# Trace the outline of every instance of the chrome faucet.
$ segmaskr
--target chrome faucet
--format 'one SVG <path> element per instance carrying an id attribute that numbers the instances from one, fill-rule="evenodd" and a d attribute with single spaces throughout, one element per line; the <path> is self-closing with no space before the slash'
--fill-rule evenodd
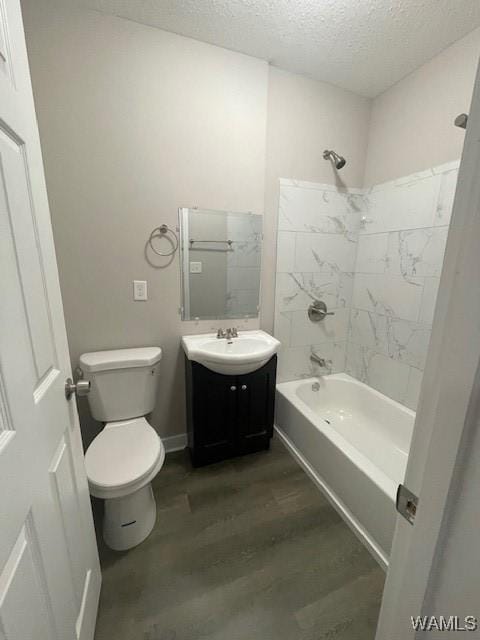
<path id="1" fill-rule="evenodd" d="M 324 368 L 331 369 L 332 361 L 332 360 L 325 359 L 317 355 L 316 353 L 312 352 L 310 355 L 310 360 L 313 362 L 317 363 L 320 367 Z"/>
<path id="2" fill-rule="evenodd" d="M 227 328 L 226 333 L 226 339 L 229 340 L 233 338 L 238 337 L 238 332 L 236 328 L 234 327 L 232 328 Z"/>
<path id="3" fill-rule="evenodd" d="M 238 337 L 238 331 L 236 327 L 232 327 L 234 328 L 227 328 L 226 331 L 224 329 L 220 328 L 218 329 L 217 334 L 217 339 L 222 339 L 224 338 L 228 340 Z"/>

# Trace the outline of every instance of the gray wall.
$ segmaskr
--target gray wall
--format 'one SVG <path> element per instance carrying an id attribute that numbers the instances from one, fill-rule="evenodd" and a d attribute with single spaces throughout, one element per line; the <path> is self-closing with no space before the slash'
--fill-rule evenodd
<path id="1" fill-rule="evenodd" d="M 463 147 L 464 131 L 453 126 L 454 119 L 460 113 L 469 111 L 476 70 L 480 54 L 480 28 L 455 43 L 379 96 L 373 101 L 368 140 L 364 186 L 370 186 L 459 159 Z"/>
<path id="2" fill-rule="evenodd" d="M 264 201 L 264 179 L 268 66 L 265 62 L 135 23 L 86 10 L 75 10 L 55 0 L 25 0 L 22 5 L 56 246 L 68 334 L 73 366 L 83 351 L 160 344 L 164 351 L 157 408 L 152 421 L 162 436 L 185 432 L 183 358 L 180 349 L 181 333 L 204 331 L 216 323 L 182 323 L 178 314 L 180 281 L 178 255 L 167 268 L 154 268 L 144 257 L 145 244 L 152 228 L 164 222 L 175 228 L 179 206 L 262 212 Z M 148 280 L 149 302 L 132 302 L 132 279 Z M 100 425 L 90 423 L 82 406 L 83 437 L 87 444 Z"/>

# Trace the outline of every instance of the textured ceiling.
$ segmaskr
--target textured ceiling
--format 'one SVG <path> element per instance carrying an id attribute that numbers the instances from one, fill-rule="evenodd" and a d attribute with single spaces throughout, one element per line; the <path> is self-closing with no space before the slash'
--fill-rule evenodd
<path id="1" fill-rule="evenodd" d="M 109 13 L 264 59 L 276 66 L 334 84 L 371 98 L 380 93 L 448 46 L 480 25 L 480 0 L 75 0 L 81 4 Z"/>

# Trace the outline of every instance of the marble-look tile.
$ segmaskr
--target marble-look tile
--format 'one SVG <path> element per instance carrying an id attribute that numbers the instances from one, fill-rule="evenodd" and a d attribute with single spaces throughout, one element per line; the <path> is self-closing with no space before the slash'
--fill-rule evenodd
<path id="1" fill-rule="evenodd" d="M 432 227 L 430 228 L 418 229 L 393 232 L 389 234 L 386 267 L 386 274 L 400 276 L 407 279 L 417 276 L 439 276 L 443 265 L 444 254 L 448 231 L 448 227 Z"/>
<path id="2" fill-rule="evenodd" d="M 403 320 L 387 318 L 387 339 L 388 355 L 394 359 L 416 368 L 420 369 L 424 369 L 428 348 L 430 340 L 431 330 L 429 326 Z"/>
<path id="3" fill-rule="evenodd" d="M 436 277 L 431 277 L 429 278 L 425 278 L 421 306 L 420 308 L 419 321 L 425 324 L 432 324 L 433 320 L 439 286 L 440 278 Z"/>
<path id="4" fill-rule="evenodd" d="M 316 366 L 309 360 L 312 349 L 325 358 L 335 360 L 333 371 L 345 370 L 390 397 L 415 409 L 430 338 L 431 326 L 458 172 L 458 161 L 413 174 L 364 190 L 338 191 L 335 186 L 282 180 L 279 216 L 279 267 L 277 271 L 275 328 L 283 344 L 279 364 L 279 379 L 291 379 L 313 375 Z M 313 299 L 322 299 L 337 315 L 318 326 L 309 322 L 305 312 Z M 345 329 L 346 314 L 350 318 Z"/>
<path id="5" fill-rule="evenodd" d="M 330 274 L 320 273 L 278 273 L 276 284 L 276 307 L 277 311 L 306 309 L 315 300 L 323 300 L 329 309 L 349 306 L 351 301 L 353 282 L 353 273 L 345 273 L 335 272 Z"/>
<path id="6" fill-rule="evenodd" d="M 345 360 L 346 342 L 327 342 L 319 345 L 313 345 L 294 347 L 281 347 L 278 356 L 278 365 L 277 378 L 278 382 L 299 379 L 308 377 L 341 372 L 345 371 Z M 330 362 L 326 368 L 321 368 L 318 364 L 310 359 L 312 352 Z"/>
<path id="7" fill-rule="evenodd" d="M 325 273 L 346 272 L 353 272 L 354 268 L 356 252 L 356 243 L 349 240 L 344 235 L 310 233 L 297 233 L 296 238 L 295 259 L 294 268 L 288 271 Z"/>
<path id="8" fill-rule="evenodd" d="M 387 342 L 387 316 L 377 314 L 373 312 L 351 308 L 350 323 L 349 340 L 358 345 L 361 345 L 386 354 L 388 353 Z"/>
<path id="9" fill-rule="evenodd" d="M 375 273 L 379 274 L 384 273 L 386 264 L 389 233 L 384 233 L 359 236 L 358 247 L 355 268 L 355 273 Z"/>
<path id="10" fill-rule="evenodd" d="M 313 189 L 323 191 L 327 191 L 341 194 L 346 193 L 350 196 L 362 197 L 366 191 L 362 188 L 358 187 L 340 187 L 334 184 L 328 183 L 321 183 L 280 177 L 278 180 L 280 188 L 287 187 L 294 187 L 302 189 Z"/>
<path id="11" fill-rule="evenodd" d="M 423 375 L 423 372 L 411 366 L 409 374 L 409 378 L 405 397 L 404 402 L 405 405 L 414 411 L 418 410 L 417 409 Z"/>
<path id="12" fill-rule="evenodd" d="M 354 286 L 352 300 L 352 307 L 374 312 L 382 315 L 414 321 L 418 320 L 422 296 L 423 282 L 420 278 L 407 281 L 400 277 L 389 277 L 379 274 L 356 274 L 354 281 Z"/>
<path id="13" fill-rule="evenodd" d="M 295 271 L 294 265 L 295 261 L 295 252 L 296 234 L 292 232 L 279 231 L 277 235 L 277 273 L 286 272 L 291 272 Z"/>
<path id="14" fill-rule="evenodd" d="M 279 216 L 278 226 L 280 230 L 335 234 L 340 234 L 350 238 L 355 238 L 359 228 L 360 214 L 356 209 L 348 193 L 338 193 L 313 189 L 304 189 L 293 187 L 282 187 L 280 193 Z"/>
<path id="15" fill-rule="evenodd" d="M 236 242 L 238 241 L 247 242 L 258 242 L 261 238 L 263 219 L 262 215 L 246 215 L 244 214 L 238 215 L 230 213 L 227 218 L 227 231 L 228 237 Z"/>
<path id="16" fill-rule="evenodd" d="M 291 314 L 288 312 L 283 312 L 277 310 L 275 314 L 274 321 L 274 334 L 275 338 L 280 341 L 282 346 L 285 347 L 291 346 L 290 342 L 291 336 Z"/>
<path id="17" fill-rule="evenodd" d="M 280 208 L 283 208 L 287 214 L 296 212 L 302 210 L 316 212 L 317 214 L 332 215 L 332 213 L 343 215 L 348 214 L 363 213 L 366 208 L 366 201 L 362 189 L 339 189 L 333 185 L 311 183 L 297 183 L 291 184 L 280 184 Z"/>
<path id="18" fill-rule="evenodd" d="M 364 191 L 368 194 L 379 191 L 392 190 L 393 188 L 424 180 L 430 178 L 436 174 L 434 168 L 416 172 L 387 181 L 373 185 Z M 449 170 L 446 164 L 441 166 L 447 167 L 443 170 Z"/>
<path id="19" fill-rule="evenodd" d="M 368 195 L 368 206 L 367 221 L 360 229 L 360 234 L 376 233 L 406 229 L 429 227 L 433 226 L 433 223 L 441 179 L 439 175 L 432 176 L 405 184 L 390 186 L 371 191 Z"/>
<path id="20" fill-rule="evenodd" d="M 258 289 L 246 290 L 234 290 L 228 291 L 226 301 L 226 312 L 229 317 L 233 317 L 240 318 L 244 316 L 257 316 L 258 314 L 259 296 Z"/>
<path id="21" fill-rule="evenodd" d="M 259 287 L 260 275 L 260 269 L 257 267 L 232 267 L 227 269 L 227 288 L 229 291 L 234 290 L 253 290 L 257 291 Z"/>
<path id="22" fill-rule="evenodd" d="M 406 396 L 410 367 L 400 362 L 366 347 L 359 346 L 348 342 L 346 356 L 346 372 L 391 398 L 402 403 Z"/>
<path id="23" fill-rule="evenodd" d="M 261 242 L 238 242 L 233 245 L 233 249 L 227 253 L 227 267 L 260 267 L 261 259 Z"/>
<path id="24" fill-rule="evenodd" d="M 454 170 L 442 174 L 439 195 L 434 220 L 434 225 L 449 225 L 452 212 L 458 176 L 458 170 Z"/>
<path id="25" fill-rule="evenodd" d="M 323 321 L 317 322 L 312 322 L 308 317 L 307 310 L 301 310 L 289 312 L 291 319 L 291 346 L 304 346 L 312 344 L 320 344 L 326 342 L 337 342 L 347 340 L 349 313 L 349 309 L 343 308 L 338 309 L 330 309 L 335 315 L 327 316 Z"/>

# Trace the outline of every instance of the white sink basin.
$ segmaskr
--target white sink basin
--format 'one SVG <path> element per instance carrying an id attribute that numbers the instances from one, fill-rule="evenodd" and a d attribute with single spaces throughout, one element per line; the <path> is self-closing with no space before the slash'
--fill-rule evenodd
<path id="1" fill-rule="evenodd" d="M 217 373 L 229 375 L 238 375 L 250 373 L 262 367 L 278 350 L 281 344 L 278 340 L 263 331 L 240 331 L 238 337 L 228 340 L 224 338 L 217 339 L 216 334 L 202 334 L 182 337 L 182 345 L 188 359 L 199 363 Z"/>

